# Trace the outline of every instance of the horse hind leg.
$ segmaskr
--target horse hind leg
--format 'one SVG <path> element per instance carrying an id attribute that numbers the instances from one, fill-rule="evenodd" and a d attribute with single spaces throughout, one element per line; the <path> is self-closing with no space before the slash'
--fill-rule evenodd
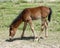
<path id="1" fill-rule="evenodd" d="M 49 22 L 45 21 L 45 37 L 48 37 L 48 29 L 47 26 L 48 28 L 48 23 Z"/>
<path id="2" fill-rule="evenodd" d="M 47 31 L 46 33 L 48 22 L 45 20 L 47 19 L 42 17 L 41 20 L 41 31 L 38 37 L 38 42 L 40 38 L 42 33 L 43 33 L 43 32 L 45 28 L 45 36 L 47 36 Z"/>
<path id="3" fill-rule="evenodd" d="M 41 32 L 39 33 L 38 40 L 38 42 L 40 38 L 42 33 L 43 33 L 44 29 L 44 26 L 45 22 L 42 18 L 42 20 L 41 23 L 42 21 L 41 26 Z"/>
<path id="4" fill-rule="evenodd" d="M 27 22 L 24 22 L 23 31 L 21 37 L 22 39 L 24 35 L 24 33 L 25 31 L 27 26 Z"/>

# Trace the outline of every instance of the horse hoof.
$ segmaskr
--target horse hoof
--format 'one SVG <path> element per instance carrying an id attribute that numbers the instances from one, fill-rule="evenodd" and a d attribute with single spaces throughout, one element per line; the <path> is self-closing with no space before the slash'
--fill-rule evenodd
<path id="1" fill-rule="evenodd" d="M 35 38 L 34 41 L 37 42 L 38 42 L 38 38 Z"/>
<path id="2" fill-rule="evenodd" d="M 45 39 L 42 37 L 40 37 L 40 39 Z"/>
<path id="3" fill-rule="evenodd" d="M 47 38 L 49 36 L 44 36 Z"/>

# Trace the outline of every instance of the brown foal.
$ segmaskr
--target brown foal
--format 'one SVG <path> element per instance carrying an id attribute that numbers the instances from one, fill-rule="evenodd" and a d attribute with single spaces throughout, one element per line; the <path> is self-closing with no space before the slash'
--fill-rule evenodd
<path id="1" fill-rule="evenodd" d="M 47 32 L 48 33 L 46 30 L 47 30 L 48 24 L 46 17 L 47 18 L 48 16 L 48 21 L 50 21 L 52 12 L 51 8 L 43 6 L 38 6 L 40 7 L 31 8 L 27 8 L 22 11 L 19 15 L 12 23 L 10 26 L 9 33 L 10 39 L 12 39 L 13 38 L 15 34 L 17 29 L 22 22 L 24 22 L 23 32 L 22 33 L 21 37 L 23 37 L 27 24 L 28 22 L 30 26 L 32 31 L 35 38 L 37 37 L 36 32 L 34 30 L 33 22 L 32 21 L 34 20 L 41 19 L 42 23 L 41 24 L 41 34 L 45 28 L 45 36 L 46 38 L 48 36 Z M 39 37 L 37 38 L 40 38 L 40 34 Z"/>

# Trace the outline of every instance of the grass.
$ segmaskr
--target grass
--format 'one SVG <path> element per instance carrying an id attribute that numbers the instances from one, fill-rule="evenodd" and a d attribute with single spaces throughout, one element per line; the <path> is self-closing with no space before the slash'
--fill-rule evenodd
<path id="1" fill-rule="evenodd" d="M 59 44 L 60 43 L 60 8 L 59 7 L 60 6 L 60 3 L 46 3 L 45 5 L 44 3 L 18 3 L 18 2 L 17 3 L 12 3 L 12 2 L 2 2 L 2 3 L 0 2 L 0 45 L 3 47 L 6 44 L 8 46 L 10 47 L 9 45 L 13 43 L 12 48 L 14 47 L 15 48 L 15 46 L 14 45 L 18 46 L 18 47 L 21 47 L 19 46 L 20 45 L 20 43 L 25 45 L 28 42 L 24 43 L 25 41 L 23 41 L 21 42 L 21 41 L 12 42 L 12 43 L 5 42 L 6 39 L 9 38 L 9 26 L 11 23 L 18 16 L 19 13 L 21 13 L 21 12 L 24 8 L 29 8 L 29 7 L 37 7 L 37 6 L 41 6 L 41 5 L 48 6 L 48 7 L 51 7 L 53 12 L 52 12 L 52 18 L 51 18 L 51 22 L 50 22 L 48 27 L 49 30 L 48 31 L 49 31 L 49 36 L 47 40 L 40 40 L 41 42 L 37 44 L 41 46 L 41 43 L 43 44 L 46 45 L 46 46 L 49 45 L 49 46 L 53 46 L 56 45 L 57 46 L 57 44 Z M 41 28 L 40 25 L 41 24 L 40 20 L 33 21 L 34 24 L 34 27 L 36 32 L 40 32 L 40 28 Z M 15 37 L 20 37 L 22 31 L 22 28 L 23 28 L 23 23 L 19 27 L 17 31 L 16 36 Z M 32 34 L 31 30 L 31 31 L 29 26 L 27 28 L 25 33 L 26 36 L 28 36 Z M 33 42 L 30 43 L 30 41 L 28 45 L 32 44 Z M 34 42 L 35 45 L 36 47 L 36 43 Z M 19 45 L 17 45 L 19 43 Z M 17 44 L 14 43 L 17 43 Z M 17 43 L 17 42 L 19 42 Z M 5 43 L 5 44 L 4 44 Z M 8 45 L 7 44 L 8 44 Z M 8 47 L 7 48 L 8 48 Z"/>
<path id="2" fill-rule="evenodd" d="M 45 3 L 47 4 L 40 3 L 42 4 L 38 3 L 18 3 L 20 4 L 9 2 L 4 2 L 0 3 L 0 30 L 4 30 L 8 28 L 9 28 L 9 26 L 11 23 L 18 15 L 24 8 L 26 8 L 38 6 L 42 5 L 51 7 L 53 11 L 52 15 L 52 19 L 50 23 L 48 24 L 50 24 L 49 27 L 54 29 L 50 29 L 51 32 L 51 30 L 54 31 L 60 31 L 59 29 L 60 29 L 59 25 L 60 23 L 59 19 L 60 21 L 60 11 L 59 13 L 60 9 L 59 8 L 60 4 L 58 3 Z M 36 24 L 35 27 L 36 30 L 40 30 L 39 27 L 40 29 L 39 24 L 41 23 L 38 23 L 39 21 L 40 20 L 36 21 L 33 22 Z M 18 28 L 22 30 L 23 24 Z M 38 22 L 36 23 L 34 22 Z M 39 4 L 40 5 L 38 5 L 38 4 Z M 37 27 L 36 28 L 36 26 L 37 26 Z"/>
<path id="3" fill-rule="evenodd" d="M 49 27 L 49 32 L 59 32 L 60 30 L 60 7 L 59 9 L 60 3 L 45 3 L 47 4 L 41 3 L 17 3 L 7 2 L 3 2 L 1 3 L 0 4 L 0 34 L 4 34 L 5 31 L 5 36 L 8 32 L 9 34 L 9 26 L 13 20 L 17 17 L 20 12 L 21 14 L 21 12 L 24 8 L 35 7 L 43 5 L 46 6 L 51 7 L 53 12 L 52 14 L 51 23 L 50 21 L 49 25 L 48 29 Z M 40 20 L 33 21 L 34 25 L 35 23 L 34 27 L 36 32 L 41 30 L 39 29 L 41 28 L 40 25 L 41 24 Z M 23 26 L 23 22 L 19 27 L 18 30 L 21 31 L 22 31 Z M 26 30 L 26 31 L 30 31 L 30 27 L 28 26 Z M 18 32 L 17 34 L 19 34 Z"/>
<path id="4" fill-rule="evenodd" d="M 17 4 L 9 2 L 5 2 L 7 3 L 0 3 L 0 12 L 1 10 L 0 15 L 0 19 L 1 23 L 0 24 L 1 30 L 9 27 L 10 23 L 14 20 L 23 9 L 28 7 L 37 6 L 37 4 L 34 5 L 30 4 L 23 3 Z M 7 19 L 7 17 L 8 17 L 8 18 Z"/>

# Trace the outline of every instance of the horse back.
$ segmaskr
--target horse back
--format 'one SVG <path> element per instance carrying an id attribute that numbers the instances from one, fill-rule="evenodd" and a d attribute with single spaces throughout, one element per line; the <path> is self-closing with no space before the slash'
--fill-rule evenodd
<path id="1" fill-rule="evenodd" d="M 22 14 L 23 18 L 22 16 L 23 20 L 27 20 L 34 19 L 32 20 L 40 19 L 42 17 L 47 17 L 48 16 L 50 12 L 49 7 L 41 6 L 39 7 L 31 8 L 27 8 L 23 10 Z"/>
<path id="2" fill-rule="evenodd" d="M 41 6 L 39 7 L 41 11 L 41 16 L 43 17 L 47 17 L 49 15 L 50 11 L 49 7 Z"/>

